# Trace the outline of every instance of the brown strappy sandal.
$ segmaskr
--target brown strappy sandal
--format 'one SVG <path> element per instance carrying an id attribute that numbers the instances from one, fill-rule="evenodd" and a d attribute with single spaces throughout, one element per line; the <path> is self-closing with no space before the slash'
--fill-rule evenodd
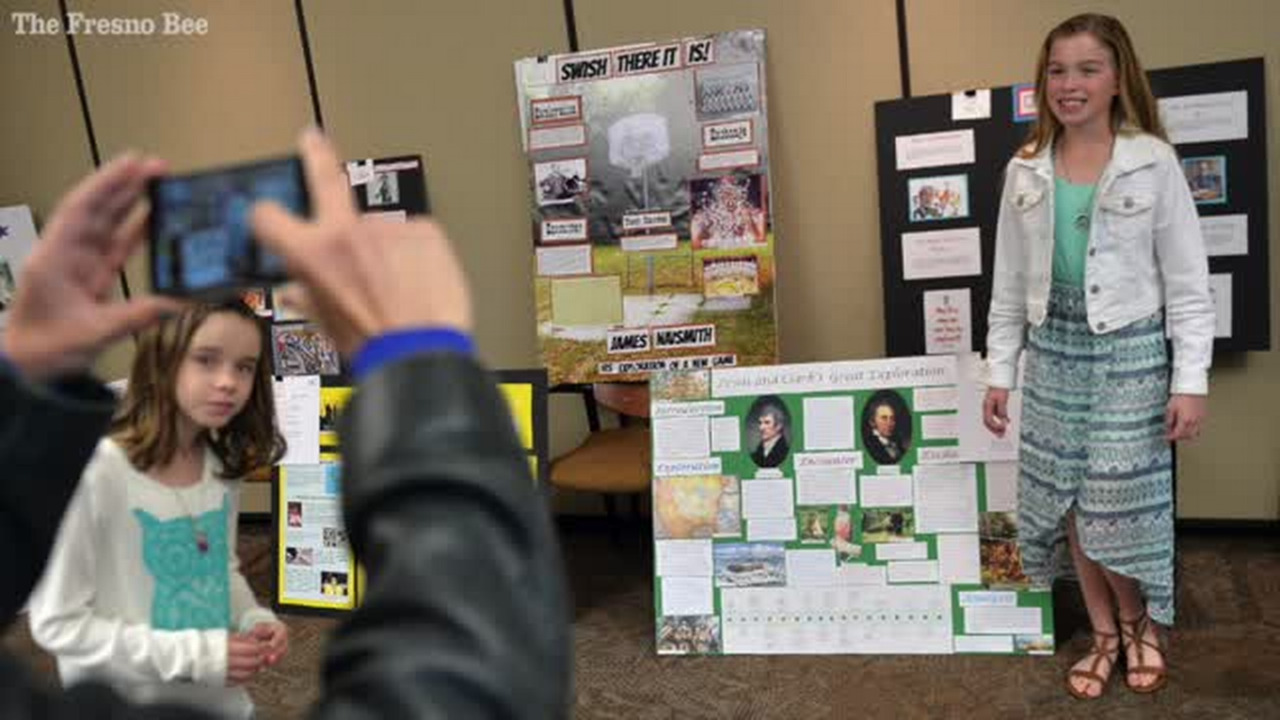
<path id="1" fill-rule="evenodd" d="M 1119 620 L 1119 626 L 1121 637 L 1121 643 L 1126 655 L 1126 685 L 1131 691 L 1141 694 L 1151 694 L 1163 689 L 1167 684 L 1167 657 L 1160 641 L 1158 630 L 1155 631 L 1157 641 L 1153 643 L 1145 638 L 1148 629 L 1153 627 L 1149 616 L 1145 611 L 1140 617 L 1132 621 Z M 1148 648 L 1159 654 L 1166 665 L 1162 667 L 1146 665 L 1145 653 Z M 1129 680 L 1135 674 L 1148 674 L 1156 678 L 1148 684 L 1139 685 Z M 1127 661 L 1129 650 L 1135 647 L 1137 651 L 1137 662 L 1131 664 Z"/>
<path id="2" fill-rule="evenodd" d="M 1074 698 L 1085 700 L 1093 700 L 1099 698 L 1104 694 L 1118 659 L 1122 643 L 1116 642 L 1115 646 L 1109 649 L 1105 647 L 1112 640 L 1118 640 L 1121 635 L 1093 630 L 1093 644 L 1089 652 L 1081 659 L 1094 658 L 1088 670 L 1072 669 L 1068 672 L 1066 680 L 1067 689 Z M 1097 695 L 1091 695 L 1076 688 L 1072 680 L 1077 677 L 1098 683 L 1100 688 Z M 1100 666 L 1103 661 L 1107 661 L 1106 676 L 1099 674 Z"/>

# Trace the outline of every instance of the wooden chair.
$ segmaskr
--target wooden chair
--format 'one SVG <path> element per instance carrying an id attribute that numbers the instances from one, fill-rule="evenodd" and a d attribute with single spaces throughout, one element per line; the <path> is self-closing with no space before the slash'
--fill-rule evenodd
<path id="1" fill-rule="evenodd" d="M 616 494 L 629 494 L 632 499 L 632 516 L 638 518 L 641 494 L 649 490 L 652 475 L 651 436 L 648 421 L 651 410 L 648 383 L 598 383 L 591 385 L 563 385 L 553 388 L 551 392 L 572 392 L 582 394 L 590 433 L 580 446 L 552 461 L 550 468 L 550 483 L 556 487 L 602 494 L 614 542 L 619 542 Z M 603 428 L 600 419 L 599 406 L 619 414 L 619 428 Z"/>

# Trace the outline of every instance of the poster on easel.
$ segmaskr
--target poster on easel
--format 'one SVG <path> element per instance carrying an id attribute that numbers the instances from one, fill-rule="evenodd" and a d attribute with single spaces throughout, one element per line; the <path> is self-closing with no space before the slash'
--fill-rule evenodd
<path id="1" fill-rule="evenodd" d="M 764 31 L 752 30 L 518 60 L 515 69 L 523 148 L 528 158 L 532 193 L 531 224 L 536 265 L 537 333 L 551 383 L 643 380 L 653 371 L 763 365 L 776 362 L 775 245 L 770 181 Z"/>
<path id="2" fill-rule="evenodd" d="M 289 447 L 272 480 L 273 556 L 276 565 L 273 609 L 323 615 L 347 613 L 360 605 L 364 588 L 363 562 L 350 549 L 342 518 L 341 495 L 341 439 L 338 433 L 341 417 L 357 391 L 348 377 L 278 376 L 274 389 L 278 422 Z M 531 478 L 540 483 L 547 482 L 549 443 L 547 408 L 547 376 L 543 369 L 493 371 L 495 382 L 510 410 L 514 433 L 528 460 Z"/>
<path id="3" fill-rule="evenodd" d="M 961 461 L 963 427 L 981 420 L 971 412 L 962 412 L 961 397 L 973 373 L 959 367 L 955 355 L 665 373 L 651 377 L 656 636 L 658 654 L 939 654 L 962 653 L 1051 654 L 1055 647 L 1050 589 L 1033 586 L 1022 570 L 1017 543 L 1015 462 Z"/>

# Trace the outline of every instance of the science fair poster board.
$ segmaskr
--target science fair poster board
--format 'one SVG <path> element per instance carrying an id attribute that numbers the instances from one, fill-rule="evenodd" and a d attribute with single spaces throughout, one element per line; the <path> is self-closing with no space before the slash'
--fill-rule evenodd
<path id="1" fill-rule="evenodd" d="M 964 426 L 981 421 L 962 396 L 972 372 L 957 365 L 973 357 L 938 356 L 897 359 L 663 373 L 651 377 L 656 634 L 658 654 L 752 654 L 937 653 L 1052 654 L 1054 646 L 1051 592 L 1032 586 L 1023 573 L 1016 542 L 1016 463 L 960 462 Z"/>
<path id="2" fill-rule="evenodd" d="M 1037 113 L 1034 85 L 1024 84 L 881 102 L 875 108 L 887 351 L 890 356 L 956 353 L 984 350 L 990 299 L 995 237 L 1004 165 L 1023 143 Z M 1269 226 L 1264 63 L 1260 58 L 1153 70 L 1148 75 L 1166 131 L 1177 152 L 1199 214 L 1209 262 L 1211 290 L 1216 311 L 1215 351 L 1265 350 L 1270 348 Z"/>
<path id="3" fill-rule="evenodd" d="M 364 584 L 362 565 L 350 548 L 342 518 L 341 497 L 341 443 L 337 431 L 341 415 L 355 391 L 348 379 L 303 376 L 278 378 L 276 388 L 277 416 L 290 447 L 273 480 L 272 513 L 276 528 L 273 539 L 276 567 L 273 605 L 274 609 L 320 614 L 349 612 L 360 604 Z M 517 437 L 529 460 L 531 477 L 544 485 L 548 470 L 547 381 L 544 369 L 495 371 L 493 375 L 511 410 Z"/>
<path id="4" fill-rule="evenodd" d="M 776 363 L 775 259 L 769 157 L 764 31 L 752 30 L 518 60 L 515 71 L 523 146 L 528 158 L 532 189 L 531 224 L 536 265 L 537 333 L 551 384 L 643 380 L 652 371 L 759 365 Z"/>

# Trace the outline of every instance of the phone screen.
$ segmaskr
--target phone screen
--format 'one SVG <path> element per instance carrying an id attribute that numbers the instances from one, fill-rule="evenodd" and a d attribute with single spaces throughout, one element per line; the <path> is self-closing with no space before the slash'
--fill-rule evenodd
<path id="1" fill-rule="evenodd" d="M 152 271 L 153 285 L 157 292 L 176 294 L 196 294 L 218 289 L 281 281 L 286 276 L 281 258 L 259 248 L 249 226 L 249 212 L 255 202 L 267 199 L 273 200 L 298 215 L 308 215 L 309 206 L 300 162 L 296 156 L 217 170 L 159 178 L 151 184 Z"/>

